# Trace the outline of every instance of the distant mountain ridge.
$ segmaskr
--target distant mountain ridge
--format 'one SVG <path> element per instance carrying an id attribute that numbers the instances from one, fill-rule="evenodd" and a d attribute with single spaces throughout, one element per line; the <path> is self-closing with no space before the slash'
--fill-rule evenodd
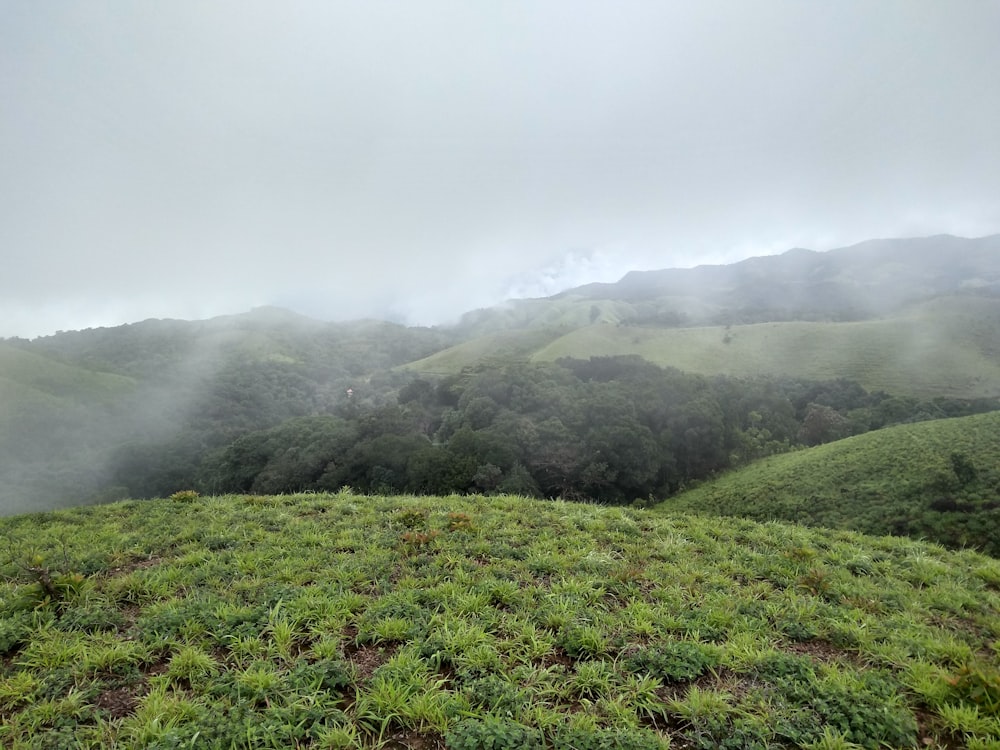
<path id="1" fill-rule="evenodd" d="M 894 312 L 906 305 L 938 296 L 960 293 L 1000 295 L 1000 234 L 973 239 L 945 235 L 918 238 L 869 240 L 852 246 L 820 252 L 796 247 L 779 255 L 755 257 L 731 264 L 630 272 L 617 282 L 598 282 L 576 287 L 542 300 L 514 300 L 498 307 L 469 312 L 460 326 L 475 333 L 512 327 L 559 324 L 578 325 L 590 322 L 603 322 L 663 325 L 704 325 L 799 320 L 864 320 Z"/>
<path id="2" fill-rule="evenodd" d="M 879 308 L 910 301 L 916 296 L 941 295 L 972 287 L 1000 291 L 1000 234 L 970 240 L 945 234 L 933 237 L 866 241 L 852 246 L 823 252 L 794 248 L 778 255 L 754 257 L 728 265 L 704 265 L 689 269 L 671 269 L 628 272 L 619 282 L 587 284 L 552 297 L 581 296 L 597 299 L 639 299 L 653 296 L 690 294 L 692 286 L 709 295 L 746 293 L 755 303 L 767 300 L 766 292 L 814 290 L 825 285 L 845 287 L 851 285 L 879 295 L 849 295 L 847 301 L 855 301 L 860 297 L 871 297 L 866 301 Z M 805 303 L 810 297 L 797 293 L 795 301 Z M 752 284 L 756 291 L 745 289 Z"/>

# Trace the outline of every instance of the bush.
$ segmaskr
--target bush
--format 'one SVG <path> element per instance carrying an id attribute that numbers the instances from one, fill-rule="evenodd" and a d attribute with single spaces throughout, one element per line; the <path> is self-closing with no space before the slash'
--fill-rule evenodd
<path id="1" fill-rule="evenodd" d="M 469 719 L 461 722 L 446 734 L 446 746 L 451 750 L 529 750 L 543 747 L 541 732 L 510 720 L 506 720 L 487 715 L 483 720 Z"/>
<path id="2" fill-rule="evenodd" d="M 634 673 L 646 673 L 661 679 L 665 682 L 681 682 L 695 679 L 719 663 L 718 655 L 716 649 L 693 642 L 669 642 L 658 646 L 639 650 L 629 655 L 624 662 L 625 668 Z"/>

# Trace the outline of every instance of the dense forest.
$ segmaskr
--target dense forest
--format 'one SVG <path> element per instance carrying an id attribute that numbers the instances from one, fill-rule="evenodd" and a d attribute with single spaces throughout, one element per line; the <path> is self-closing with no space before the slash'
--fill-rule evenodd
<path id="1" fill-rule="evenodd" d="M 233 492 L 266 494 L 349 488 L 372 493 L 446 494 L 456 492 L 509 493 L 621 504 L 667 496 L 694 481 L 759 457 L 821 443 L 895 423 L 962 415 L 997 407 L 994 401 L 918 400 L 871 394 L 850 381 L 813 382 L 706 378 L 656 366 L 633 356 L 479 368 L 435 380 L 411 377 L 394 389 L 391 377 L 382 387 L 358 386 L 332 404 L 319 401 L 312 380 L 282 376 L 280 369 L 240 370 L 240 381 L 217 385 L 193 413 L 185 430 L 167 440 L 131 443 L 116 450 L 108 466 L 107 484 L 126 497 L 157 497 L 188 487 L 212 494 Z"/>

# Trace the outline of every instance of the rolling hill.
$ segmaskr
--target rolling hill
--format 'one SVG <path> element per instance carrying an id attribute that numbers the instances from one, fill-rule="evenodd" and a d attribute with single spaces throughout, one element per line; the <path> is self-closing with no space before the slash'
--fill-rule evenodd
<path id="1" fill-rule="evenodd" d="M 422 372 L 456 372 L 500 351 L 532 361 L 552 361 L 565 357 L 584 358 L 635 354 L 658 364 L 707 375 L 758 376 L 787 376 L 814 379 L 849 378 L 872 390 L 923 397 L 946 396 L 969 398 L 1000 396 L 1000 297 L 970 295 L 941 297 L 910 306 L 890 316 L 871 320 L 844 322 L 793 321 L 724 326 L 667 327 L 590 324 L 558 334 L 558 330 L 529 328 L 485 335 L 408 364 L 407 368 Z"/>
<path id="2" fill-rule="evenodd" d="M 1000 413 L 992 413 L 891 427 L 812 448 L 766 458 L 690 489 L 658 505 L 658 511 L 738 516 L 758 520 L 777 520 L 880 534 L 894 533 L 926 538 L 952 547 L 972 546 L 1000 556 Z"/>
<path id="3" fill-rule="evenodd" d="M 336 495 L 191 497 L 116 504 L 0 520 L 0 533 L 9 541 L 0 551 L 0 746 L 24 748 L 385 748 L 662 750 L 673 748 L 992 748 L 1000 741 L 1000 563 L 972 552 L 955 552 L 911 540 L 741 520 L 682 516 L 508 497 L 389 498 Z"/>

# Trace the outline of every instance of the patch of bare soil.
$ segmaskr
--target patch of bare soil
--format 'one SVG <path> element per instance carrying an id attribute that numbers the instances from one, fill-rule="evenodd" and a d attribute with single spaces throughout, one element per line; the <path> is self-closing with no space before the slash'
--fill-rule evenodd
<path id="1" fill-rule="evenodd" d="M 384 646 L 372 646 L 350 646 L 345 651 L 346 658 L 355 668 L 358 678 L 358 682 L 367 682 L 375 670 L 390 659 L 398 649 L 398 645 Z"/>
<path id="2" fill-rule="evenodd" d="M 146 558 L 139 558 L 114 568 L 109 568 L 101 571 L 101 576 L 106 577 L 115 577 L 127 574 L 137 570 L 153 567 L 160 564 L 164 559 L 157 555 Z"/>
<path id="3" fill-rule="evenodd" d="M 119 719 L 132 714 L 141 698 L 148 690 L 148 685 L 145 680 L 141 680 L 129 686 L 106 689 L 99 694 L 94 703 L 97 708 L 108 713 L 110 719 Z"/>
<path id="4" fill-rule="evenodd" d="M 436 733 L 420 733 L 408 730 L 401 730 L 388 736 L 385 748 L 406 748 L 412 750 L 444 750 L 445 746 L 444 738 Z"/>
<path id="5" fill-rule="evenodd" d="M 856 653 L 838 647 L 826 641 L 820 640 L 808 640 L 810 641 L 795 642 L 785 645 L 783 650 L 793 653 L 808 656 L 822 663 L 828 663 L 840 660 L 856 662 L 858 658 Z"/>

